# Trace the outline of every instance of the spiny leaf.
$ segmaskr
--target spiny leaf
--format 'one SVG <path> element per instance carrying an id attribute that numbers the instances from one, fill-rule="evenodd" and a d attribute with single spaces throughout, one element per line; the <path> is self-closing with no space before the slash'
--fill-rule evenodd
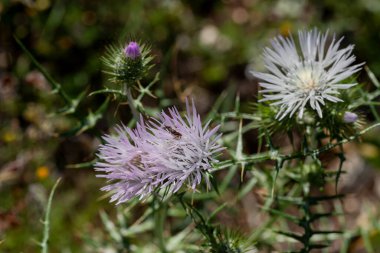
<path id="1" fill-rule="evenodd" d="M 251 191 L 254 186 L 258 183 L 258 179 L 256 177 L 252 177 L 249 181 L 245 183 L 243 187 L 240 189 L 238 194 L 237 197 L 238 200 L 242 199 L 245 195 Z"/>
<path id="2" fill-rule="evenodd" d="M 98 94 L 112 94 L 123 95 L 123 94 L 121 90 L 118 90 L 106 88 L 107 89 L 98 90 L 90 93 L 89 96 L 92 96 Z"/>
<path id="3" fill-rule="evenodd" d="M 214 177 L 210 174 L 206 176 L 209 176 L 209 179 L 212 186 L 215 190 L 218 195 L 220 195 L 219 189 L 218 187 L 218 183 L 216 181 L 215 177 Z"/>
<path id="4" fill-rule="evenodd" d="M 120 234 L 117 230 L 117 226 L 115 224 L 109 217 L 105 211 L 101 210 L 100 213 L 100 217 L 104 226 L 113 240 L 114 240 L 117 242 L 121 242 L 122 240 L 122 238 Z"/>
<path id="5" fill-rule="evenodd" d="M 274 199 L 278 201 L 286 202 L 296 205 L 302 205 L 303 203 L 302 198 L 300 197 L 294 197 L 280 196 L 276 196 L 272 199 Z M 273 198 L 270 196 L 265 196 L 268 198 Z"/>
<path id="6" fill-rule="evenodd" d="M 219 188 L 222 193 L 226 190 L 231 181 L 235 175 L 238 168 L 238 166 L 234 165 L 231 162 L 231 165 L 229 165 L 229 168 L 226 175 L 224 177 L 222 182 L 221 183 Z"/>
<path id="7" fill-rule="evenodd" d="M 85 97 L 86 91 L 82 92 L 77 98 L 71 98 L 62 88 L 61 84 L 54 80 L 53 78 L 48 72 L 35 58 L 32 54 L 16 36 L 14 36 L 14 38 L 17 43 L 32 62 L 36 67 L 42 74 L 46 79 L 51 86 L 52 88 L 52 93 L 56 93 L 57 94 L 65 101 L 66 105 L 66 106 L 58 111 L 58 113 L 63 114 L 71 114 L 75 112 L 79 104 L 84 97 Z"/>
<path id="8" fill-rule="evenodd" d="M 294 216 L 278 210 L 270 208 L 265 208 L 263 207 L 262 209 L 271 213 L 282 217 L 292 221 L 295 223 L 298 223 L 300 221 L 298 217 Z"/>
<path id="9" fill-rule="evenodd" d="M 207 223 L 211 223 L 209 222 L 221 211 L 227 206 L 227 203 L 226 202 L 224 203 L 214 210 L 210 215 L 207 220 Z"/>
<path id="10" fill-rule="evenodd" d="M 380 88 L 380 83 L 374 74 L 370 69 L 368 66 L 364 66 L 366 67 L 364 68 L 367 73 L 368 76 L 374 85 L 378 88 Z"/>
<path id="11" fill-rule="evenodd" d="M 325 248 L 329 246 L 328 244 L 311 244 L 309 245 L 308 245 L 310 249 L 321 249 Z"/>
<path id="12" fill-rule="evenodd" d="M 342 234 L 343 232 L 344 231 L 334 230 L 329 230 L 331 231 L 325 230 L 321 230 L 323 231 L 314 231 L 311 233 L 316 234 Z"/>
<path id="13" fill-rule="evenodd" d="M 145 87 L 142 86 L 139 80 L 137 83 L 138 83 L 138 89 L 140 94 L 137 99 L 138 100 L 140 101 L 146 94 L 154 98 L 156 98 L 155 94 L 154 96 L 153 94 L 150 89 L 151 89 L 152 86 L 160 80 L 160 74 L 158 71 L 155 76 L 153 80 Z"/>
<path id="14" fill-rule="evenodd" d="M 27 55 L 40 72 L 41 72 L 48 81 L 52 87 L 53 91 L 61 95 L 63 99 L 67 102 L 71 100 L 70 99 L 65 92 L 61 89 L 61 85 L 52 78 L 51 76 L 41 64 L 36 60 L 32 54 L 16 36 L 14 36 L 14 40 L 15 39 L 17 43 L 21 48 Z"/>
<path id="15" fill-rule="evenodd" d="M 315 205 L 319 203 L 317 202 L 323 201 L 327 201 L 333 199 L 339 199 L 345 196 L 343 195 L 345 194 L 336 194 L 338 195 L 322 196 L 309 196 L 305 198 L 309 205 Z"/>
<path id="16" fill-rule="evenodd" d="M 66 168 L 71 169 L 75 169 L 88 168 L 93 166 L 98 160 L 99 159 L 94 159 L 94 160 L 87 162 L 75 164 L 69 164 L 65 166 Z"/>
<path id="17" fill-rule="evenodd" d="M 67 136 L 78 135 L 89 129 L 93 128 L 96 125 L 97 121 L 101 119 L 108 106 L 109 100 L 109 98 L 107 98 L 94 114 L 91 110 L 86 117 L 82 120 L 78 126 L 60 135 L 65 136 Z"/>
<path id="18" fill-rule="evenodd" d="M 87 93 L 87 88 L 86 90 L 82 92 L 75 98 L 71 98 L 70 101 L 68 101 L 67 105 L 63 108 L 58 110 L 56 114 L 67 115 L 75 113 L 80 103 L 85 97 L 85 96 Z"/>
<path id="19" fill-rule="evenodd" d="M 242 132 L 242 120 L 240 120 L 238 132 L 238 138 L 236 148 L 236 159 L 238 160 L 242 160 L 243 158 L 243 149 Z M 245 164 L 243 161 L 241 164 L 241 176 L 240 178 L 242 183 L 243 180 Z"/>
<path id="20" fill-rule="evenodd" d="M 326 218 L 333 216 L 344 215 L 344 213 L 331 212 L 328 212 L 324 213 L 312 214 L 310 218 L 310 222 L 312 222 L 321 218 L 327 217 Z"/>
<path id="21" fill-rule="evenodd" d="M 280 231 L 275 231 L 276 233 L 292 238 L 302 243 L 303 243 L 303 237 L 297 234 L 288 232 Z"/>

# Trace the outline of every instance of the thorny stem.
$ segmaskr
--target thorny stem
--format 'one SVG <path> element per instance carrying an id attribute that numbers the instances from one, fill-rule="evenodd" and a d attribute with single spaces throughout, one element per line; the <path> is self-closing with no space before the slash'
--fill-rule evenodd
<path id="1" fill-rule="evenodd" d="M 344 152 L 343 145 L 341 145 L 339 146 L 340 150 L 340 154 L 339 152 L 337 155 L 339 159 L 339 163 L 338 172 L 336 175 L 335 180 L 335 189 L 336 195 L 338 192 L 338 184 L 340 177 L 340 176 L 342 172 L 343 164 L 346 159 Z"/>
<path id="2" fill-rule="evenodd" d="M 376 123 L 372 125 L 354 135 L 342 140 L 338 140 L 334 143 L 329 143 L 317 149 L 310 149 L 306 141 L 302 151 L 294 153 L 288 155 L 280 154 L 277 149 L 271 146 L 269 151 L 253 155 L 239 159 L 234 159 L 221 162 L 216 165 L 216 170 L 220 170 L 229 166 L 243 163 L 247 164 L 251 163 L 255 163 L 267 160 L 272 160 L 276 161 L 276 170 L 281 169 L 284 162 L 288 160 L 298 159 L 301 160 L 310 157 L 321 165 L 317 157 L 320 153 L 325 152 L 339 146 L 341 153 L 339 154 L 340 162 L 339 168 L 336 179 L 336 186 L 341 172 L 342 165 L 345 159 L 342 147 L 342 145 L 356 139 L 362 135 L 379 126 L 380 126 L 380 123 Z M 342 195 L 325 196 L 315 197 L 310 196 L 310 185 L 311 183 L 308 178 L 304 178 L 304 184 L 309 184 L 309 187 L 303 188 L 304 192 L 303 196 L 300 200 L 301 207 L 303 211 L 303 217 L 296 223 L 304 229 L 304 233 L 301 235 L 285 232 L 279 232 L 282 234 L 297 240 L 302 243 L 303 247 L 299 252 L 304 253 L 310 252 L 314 249 L 323 248 L 327 246 L 325 243 L 320 244 L 318 243 L 313 243 L 311 239 L 314 234 L 324 234 L 341 233 L 341 231 L 327 231 L 329 230 L 321 231 L 315 231 L 312 227 L 312 223 L 319 218 L 331 216 L 334 213 L 313 213 L 310 207 L 320 201 L 326 201 L 330 199 L 341 198 Z"/>
<path id="3" fill-rule="evenodd" d="M 306 182 L 301 183 L 303 184 L 302 190 L 303 188 L 302 206 L 301 206 L 304 213 L 304 217 L 300 220 L 299 224 L 304 230 L 304 232 L 301 238 L 301 241 L 303 245 L 303 249 L 301 249 L 300 253 L 306 253 L 310 252 L 311 248 L 310 249 L 311 238 L 313 234 L 313 231 L 311 225 L 312 222 L 311 217 L 312 216 L 309 203 L 308 198 L 310 194 L 311 183 L 307 181 L 307 176 L 305 177 L 304 169 L 301 166 L 300 170 L 301 176 L 302 174 L 303 182 L 306 178 Z"/>
<path id="4" fill-rule="evenodd" d="M 273 160 L 281 163 L 282 162 L 295 159 L 305 158 L 309 156 L 314 157 L 333 148 L 337 147 L 354 140 L 373 129 L 380 126 L 380 123 L 376 123 L 372 125 L 354 135 L 351 136 L 345 139 L 343 139 L 334 143 L 329 143 L 325 145 L 318 149 L 309 149 L 303 152 L 299 152 L 287 155 L 281 154 L 276 150 L 261 153 L 253 155 L 240 159 L 229 160 L 218 163 L 215 170 L 220 170 L 229 167 L 229 166 L 243 163 L 247 164 L 251 163 L 255 163 L 267 160 Z"/>
<path id="5" fill-rule="evenodd" d="M 308 197 L 305 197 L 304 202 L 302 208 L 304 212 L 304 217 L 300 223 L 304 230 L 304 233 L 302 237 L 302 241 L 304 248 L 299 252 L 304 253 L 306 253 L 310 252 L 312 248 L 310 244 L 311 244 L 311 238 L 313 235 L 313 230 L 311 226 L 312 220 L 312 215 L 309 204 L 307 198 Z"/>
<path id="6" fill-rule="evenodd" d="M 125 82 L 124 86 L 124 90 L 123 93 L 127 96 L 128 104 L 132 112 L 133 116 L 137 122 L 139 119 L 139 114 L 135 106 L 133 96 L 132 98 L 131 90 Z"/>
<path id="7" fill-rule="evenodd" d="M 315 234 L 324 234 L 341 233 L 341 231 L 327 230 L 318 231 L 314 230 L 312 225 L 314 221 L 322 217 L 328 217 L 334 215 L 331 213 L 314 214 L 311 208 L 311 205 L 319 203 L 317 199 L 322 200 L 327 200 L 331 197 L 340 198 L 342 195 L 328 196 L 323 195 L 316 198 L 311 195 L 311 191 L 314 181 L 313 179 L 309 177 L 309 173 L 304 174 L 304 168 L 300 167 L 300 174 L 302 175 L 302 179 L 300 183 L 303 187 L 303 193 L 300 207 L 303 209 L 303 217 L 296 223 L 304 229 L 303 234 L 301 235 L 285 232 L 280 232 L 283 234 L 293 238 L 302 243 L 303 247 L 299 252 L 302 253 L 308 253 L 315 249 L 324 248 L 328 246 L 328 243 L 313 242 L 311 237 Z M 344 140 L 339 140 L 335 143 L 331 145 L 326 145 L 319 149 L 309 150 L 309 143 L 313 144 L 316 140 L 315 135 L 311 132 L 305 136 L 304 146 L 303 150 L 304 157 L 299 157 L 298 159 L 306 158 L 309 154 L 313 158 L 314 162 L 318 162 L 320 166 L 322 166 L 320 161 L 316 156 L 321 152 L 314 152 L 317 151 L 324 151 L 339 145 L 341 154 L 339 154 L 340 162 L 339 169 L 336 176 L 336 188 L 338 183 L 338 182 L 344 160 L 344 153 L 342 145 L 346 142 L 353 139 L 375 127 L 378 123 L 358 133 L 358 135 L 350 137 Z M 324 175 L 325 175 L 325 172 L 319 172 Z M 305 164 L 306 160 L 304 160 Z"/>
<path id="8" fill-rule="evenodd" d="M 302 202 L 301 207 L 304 214 L 302 218 L 298 221 L 298 225 L 304 229 L 302 236 L 297 236 L 299 241 L 303 244 L 303 248 L 298 252 L 303 253 L 308 253 L 315 249 L 320 249 L 324 248 L 328 246 L 328 242 L 313 242 L 311 238 L 316 234 L 330 234 L 343 233 L 339 230 L 313 230 L 312 223 L 320 218 L 333 216 L 335 212 L 317 213 L 313 213 L 311 206 L 316 204 L 320 201 L 329 201 L 327 200 L 342 198 L 344 195 L 334 195 L 326 196 L 324 195 L 316 197 L 311 196 L 310 191 L 311 186 L 312 182 L 308 178 L 304 178 L 305 181 L 302 183 L 309 185 L 304 190 L 304 194 L 302 198 Z"/>
<path id="9" fill-rule="evenodd" d="M 196 226 L 196 227 L 207 239 L 211 246 L 214 250 L 219 248 L 219 244 L 216 239 L 214 233 L 214 227 L 210 225 L 196 208 L 191 204 L 186 203 L 183 199 L 183 193 L 182 195 L 178 194 L 177 196 L 183 208 L 192 220 Z"/>

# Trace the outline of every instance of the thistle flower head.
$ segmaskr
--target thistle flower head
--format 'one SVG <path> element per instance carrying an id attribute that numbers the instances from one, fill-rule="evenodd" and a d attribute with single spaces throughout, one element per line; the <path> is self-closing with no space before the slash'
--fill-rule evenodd
<path id="1" fill-rule="evenodd" d="M 124 50 L 126 57 L 131 58 L 133 60 L 141 56 L 140 48 L 137 42 L 131 41 L 125 48 Z"/>
<path id="2" fill-rule="evenodd" d="M 269 73 L 253 72 L 254 76 L 261 79 L 260 85 L 263 89 L 261 92 L 264 98 L 259 101 L 271 101 L 271 105 L 279 107 L 276 118 L 280 120 L 288 116 L 292 117 L 296 112 L 301 119 L 306 107 L 317 112 L 318 116 L 322 119 L 322 107 L 329 101 L 334 103 L 342 101 L 339 97 L 339 90 L 347 89 L 357 84 L 355 83 L 344 83 L 344 80 L 360 70 L 361 64 L 352 65 L 356 58 L 352 54 L 353 46 L 351 45 L 345 48 L 339 49 L 342 38 L 337 41 L 334 37 L 330 44 L 327 40 L 329 33 L 322 34 L 316 29 L 309 31 L 299 31 L 299 49 L 293 39 L 280 36 L 271 41 L 272 48 L 265 48 L 263 56 L 266 67 Z"/>
<path id="3" fill-rule="evenodd" d="M 348 112 L 348 111 L 344 113 L 343 117 L 343 121 L 346 123 L 355 123 L 359 118 L 359 117 L 356 113 Z"/>
<path id="4" fill-rule="evenodd" d="M 103 137 L 105 144 L 100 146 L 98 156 L 101 161 L 97 162 L 95 166 L 95 170 L 105 173 L 97 176 L 106 178 L 113 183 L 102 188 L 101 190 L 114 192 L 110 202 L 118 200 L 118 203 L 124 202 L 136 196 L 144 197 L 153 190 L 150 180 L 149 169 L 149 165 L 143 157 L 145 157 L 144 148 L 143 148 L 146 143 L 146 140 L 150 135 L 145 128 L 143 120 L 133 130 L 123 126 L 119 126 L 115 128 L 117 136 L 106 135 Z"/>
<path id="5" fill-rule="evenodd" d="M 221 136 L 214 136 L 219 128 L 218 126 L 210 130 L 207 123 L 203 128 L 200 117 L 193 103 L 191 107 L 187 101 L 187 113 L 184 119 L 175 107 L 169 109 L 168 113 L 162 112 L 159 116 L 159 120 L 150 122 L 150 129 L 155 137 L 153 144 L 157 148 L 153 154 L 155 163 L 161 165 L 152 169 L 158 177 L 157 183 L 166 186 L 170 186 L 171 191 L 175 192 L 179 190 L 183 184 L 187 183 L 188 187 L 194 190 L 204 177 L 209 188 L 210 186 L 207 176 L 203 177 L 206 172 L 210 172 L 212 168 L 211 162 L 217 162 L 212 156 L 222 149 L 216 142 Z"/>
<path id="6" fill-rule="evenodd" d="M 156 189 L 167 189 L 169 194 L 177 192 L 184 184 L 193 190 L 204 178 L 209 187 L 209 183 L 206 174 L 212 170 L 212 162 L 216 161 L 212 156 L 222 149 L 217 143 L 220 135 L 215 136 L 219 126 L 210 130 L 207 123 L 203 128 L 199 114 L 196 111 L 194 104 L 190 106 L 187 102 L 187 113 L 184 119 L 175 107 L 169 109 L 169 113 L 162 112 L 157 119 L 152 119 L 146 122 L 141 119 L 139 124 L 133 130 L 126 127 L 116 127 L 117 136 L 104 136 L 105 144 L 100 146 L 98 156 L 101 161 L 95 164 L 95 170 L 104 173 L 97 176 L 109 179 L 113 183 L 101 189 L 107 191 L 114 191 L 111 201 L 115 201 L 119 204 L 137 196 L 141 199 L 147 197 Z"/>
<path id="7" fill-rule="evenodd" d="M 151 55 L 151 51 L 149 47 L 143 44 L 132 41 L 124 47 L 120 45 L 116 46 L 108 46 L 106 54 L 102 59 L 102 60 L 106 67 L 105 73 L 110 74 L 110 81 L 117 83 L 125 83 L 130 85 L 143 78 L 147 74 L 148 70 L 152 68 L 153 64 L 152 63 L 153 58 Z"/>

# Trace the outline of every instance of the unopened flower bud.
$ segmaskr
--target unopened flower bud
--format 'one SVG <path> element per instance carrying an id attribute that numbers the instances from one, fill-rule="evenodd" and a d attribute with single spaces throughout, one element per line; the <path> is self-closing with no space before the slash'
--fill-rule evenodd
<path id="1" fill-rule="evenodd" d="M 132 41 L 125 47 L 124 51 L 126 55 L 127 58 L 131 58 L 133 60 L 141 56 L 140 48 L 138 44 L 136 42 Z"/>
<path id="2" fill-rule="evenodd" d="M 106 54 L 102 59 L 105 64 L 106 68 L 106 72 L 110 75 L 110 79 L 112 82 L 133 85 L 136 81 L 140 80 L 147 74 L 149 69 L 153 66 L 152 62 L 153 58 L 150 51 L 150 47 L 147 46 L 141 43 L 138 43 L 134 41 L 131 41 L 124 46 L 120 45 L 112 46 L 108 46 Z"/>
<path id="3" fill-rule="evenodd" d="M 346 123 L 353 123 L 357 121 L 358 119 L 358 115 L 355 113 L 349 112 L 345 112 L 343 117 L 343 121 Z"/>

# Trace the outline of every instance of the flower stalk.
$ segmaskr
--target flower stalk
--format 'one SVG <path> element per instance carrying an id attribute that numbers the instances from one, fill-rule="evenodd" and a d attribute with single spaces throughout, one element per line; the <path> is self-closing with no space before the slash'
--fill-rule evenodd
<path id="1" fill-rule="evenodd" d="M 139 113 L 135 105 L 134 99 L 133 99 L 131 91 L 131 88 L 128 87 L 128 84 L 124 84 L 124 90 L 123 95 L 124 93 L 127 98 L 128 104 L 131 110 L 133 116 L 136 121 L 140 120 L 139 119 Z"/>

